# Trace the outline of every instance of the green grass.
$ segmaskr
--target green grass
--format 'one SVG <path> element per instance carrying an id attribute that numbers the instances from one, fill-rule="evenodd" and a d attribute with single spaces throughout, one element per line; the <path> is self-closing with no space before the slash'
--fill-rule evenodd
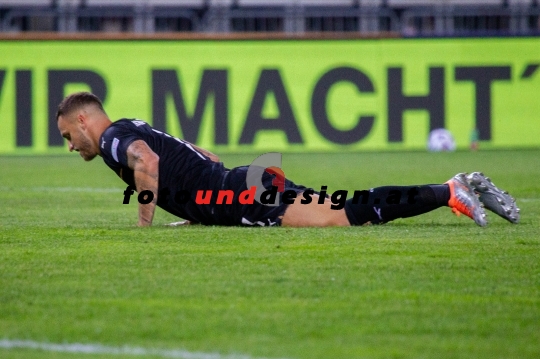
<path id="1" fill-rule="evenodd" d="M 488 228 L 479 228 L 469 218 L 453 216 L 448 208 L 381 226 L 321 229 L 193 227 L 136 229 L 136 203 L 122 205 L 124 185 L 99 159 L 86 164 L 77 156 L 39 157 L 0 157 L 0 338 L 29 340 L 53 343 L 96 343 L 116 347 L 126 346 L 227 354 L 236 353 L 254 357 L 285 358 L 540 358 L 540 150 L 465 152 L 445 154 L 420 153 L 284 154 L 283 169 L 292 180 L 313 187 L 328 185 L 330 192 L 339 189 L 354 190 L 389 184 L 442 183 L 459 171 L 481 170 L 490 175 L 497 185 L 512 192 L 522 210 L 522 222 L 515 226 L 492 214 Z M 83 355 L 24 349 L 0 350 L 0 358 L 78 358 Z M 256 155 L 230 155 L 222 158 L 228 166 L 250 163 Z M 176 219 L 158 209 L 155 224 L 167 223 Z M 110 358 L 106 355 L 84 355 L 88 358 Z"/>

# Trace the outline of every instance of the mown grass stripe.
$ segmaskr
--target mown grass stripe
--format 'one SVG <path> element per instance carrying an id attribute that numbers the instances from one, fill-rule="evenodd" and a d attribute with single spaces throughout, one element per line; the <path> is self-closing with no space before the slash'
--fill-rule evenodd
<path id="1" fill-rule="evenodd" d="M 115 347 L 98 344 L 66 343 L 48 343 L 25 340 L 2 339 L 0 342 L 0 348 L 5 349 L 27 349 L 40 350 L 50 352 L 57 352 L 79 354 L 94 354 L 117 355 L 146 356 L 156 356 L 165 358 L 186 359 L 264 359 L 262 358 L 256 358 L 246 355 L 232 354 L 228 355 L 224 355 L 216 353 L 210 353 L 194 352 L 178 349 L 159 349 L 123 346 L 124 347 Z"/>

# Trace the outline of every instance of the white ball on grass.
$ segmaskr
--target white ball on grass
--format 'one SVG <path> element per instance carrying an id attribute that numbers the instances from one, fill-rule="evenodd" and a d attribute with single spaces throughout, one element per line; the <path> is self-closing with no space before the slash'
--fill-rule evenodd
<path id="1" fill-rule="evenodd" d="M 434 152 L 451 151 L 455 151 L 456 147 L 456 143 L 454 138 L 451 133 L 451 132 L 443 128 L 439 128 L 434 130 L 430 132 L 427 145 L 428 150 Z"/>

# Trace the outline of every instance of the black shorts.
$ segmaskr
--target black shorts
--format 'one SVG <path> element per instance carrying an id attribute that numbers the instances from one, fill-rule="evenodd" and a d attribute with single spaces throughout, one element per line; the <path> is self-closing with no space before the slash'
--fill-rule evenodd
<path id="1" fill-rule="evenodd" d="M 239 194 L 247 189 L 246 179 L 248 167 L 244 166 L 231 169 L 225 176 L 220 189 L 233 190 L 235 194 L 235 199 L 231 205 L 215 205 L 214 211 L 218 215 L 215 217 L 220 223 L 215 224 L 228 225 L 259 226 L 277 226 L 281 225 L 281 218 L 284 214 L 288 205 L 282 202 L 281 197 L 282 193 L 278 192 L 279 202 L 278 206 L 272 206 L 264 205 L 255 200 L 252 204 L 240 204 L 238 200 Z M 304 192 L 307 188 L 304 186 L 298 185 L 285 178 L 284 191 L 293 190 L 298 194 Z M 265 188 L 269 190 L 272 189 L 272 182 L 275 177 L 265 172 L 264 173 L 261 180 Z"/>

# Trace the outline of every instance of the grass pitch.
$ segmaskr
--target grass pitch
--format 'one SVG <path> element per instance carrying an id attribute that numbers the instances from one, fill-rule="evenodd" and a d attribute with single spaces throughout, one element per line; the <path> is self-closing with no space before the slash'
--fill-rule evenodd
<path id="1" fill-rule="evenodd" d="M 153 228 L 136 229 L 137 214 L 136 201 L 122 205 L 124 184 L 98 159 L 86 164 L 77 155 L 52 157 L 0 157 L 0 339 L 58 343 L 86 343 L 117 347 L 125 346 L 219 354 L 216 358 L 238 355 L 254 358 L 540 358 L 540 150 L 524 151 L 488 151 L 433 154 L 416 152 L 404 153 L 284 154 L 283 170 L 293 181 L 317 188 L 327 184 L 330 193 L 339 189 L 355 190 L 390 184 L 442 183 L 458 172 L 481 170 L 518 199 L 523 221 L 514 226 L 491 213 L 488 228 L 479 228 L 469 218 L 453 216 L 448 208 L 381 226 L 319 229 L 193 227 L 167 228 L 158 226 L 177 219 L 158 209 Z M 130 358 L 134 356 L 60 353 L 40 350 L 0 348 L 0 358 Z M 256 156 L 223 156 L 228 167 L 250 163 Z"/>

